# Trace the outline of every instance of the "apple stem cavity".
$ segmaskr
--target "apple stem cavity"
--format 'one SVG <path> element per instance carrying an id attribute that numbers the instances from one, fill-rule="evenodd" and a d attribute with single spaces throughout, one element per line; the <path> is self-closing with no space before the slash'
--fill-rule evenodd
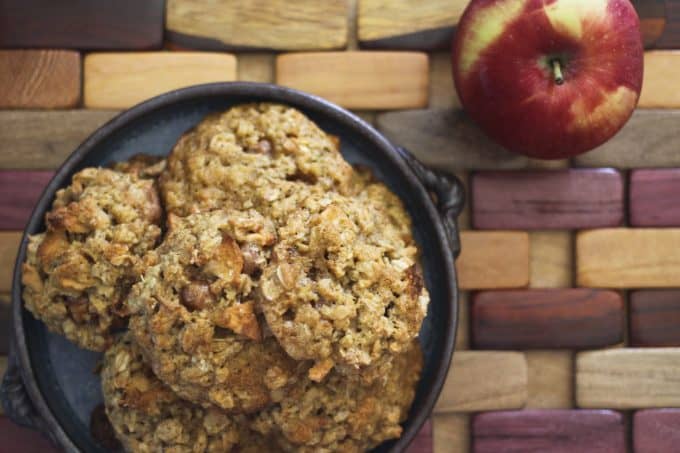
<path id="1" fill-rule="evenodd" d="M 557 85 L 562 85 L 564 82 L 564 78 L 562 72 L 561 63 L 559 59 L 552 59 L 551 64 L 553 72 L 554 80 Z"/>

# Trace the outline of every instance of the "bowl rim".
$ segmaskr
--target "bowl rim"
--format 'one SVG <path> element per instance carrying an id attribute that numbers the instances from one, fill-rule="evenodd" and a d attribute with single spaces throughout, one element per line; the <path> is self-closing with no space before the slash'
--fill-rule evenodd
<path id="1" fill-rule="evenodd" d="M 454 350 L 458 316 L 458 288 L 453 253 L 449 246 L 447 231 L 427 189 L 403 156 L 389 140 L 361 118 L 341 107 L 317 96 L 294 89 L 268 83 L 246 82 L 218 82 L 191 86 L 164 93 L 124 110 L 98 128 L 76 148 L 55 172 L 54 176 L 42 192 L 23 231 L 19 248 L 15 261 L 12 281 L 13 353 L 19 365 L 22 380 L 32 402 L 50 435 L 67 451 L 81 452 L 64 430 L 42 394 L 36 378 L 26 341 L 26 332 L 24 328 L 21 276 L 21 265 L 25 259 L 28 236 L 42 223 L 42 217 L 53 200 L 54 194 L 63 184 L 63 180 L 73 173 L 82 160 L 102 142 L 136 120 L 154 111 L 174 104 L 212 96 L 249 96 L 271 102 L 278 102 L 320 113 L 360 134 L 374 146 L 379 147 L 417 191 L 416 195 L 426 208 L 428 218 L 432 220 L 446 267 L 441 269 L 448 294 L 448 318 L 444 323 L 447 327 L 444 333 L 443 357 L 434 374 L 433 384 L 423 397 L 424 401 L 417 412 L 412 415 L 410 425 L 391 447 L 390 451 L 403 451 L 412 441 L 432 412 L 447 377 Z"/>

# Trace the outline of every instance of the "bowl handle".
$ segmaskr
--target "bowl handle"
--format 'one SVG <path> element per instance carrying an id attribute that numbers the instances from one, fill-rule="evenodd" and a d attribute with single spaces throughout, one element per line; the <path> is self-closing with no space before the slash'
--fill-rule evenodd
<path id="1" fill-rule="evenodd" d="M 416 176 L 425 187 L 429 191 L 436 196 L 436 205 L 444 226 L 447 231 L 447 236 L 450 248 L 455 258 L 459 256 L 461 247 L 457 219 L 462 211 L 465 201 L 465 191 L 463 185 L 456 176 L 439 171 L 429 169 L 419 162 L 409 151 L 404 148 L 397 146 L 396 148 L 412 169 Z"/>
<path id="2" fill-rule="evenodd" d="M 16 424 L 39 431 L 49 439 L 53 445 L 59 445 L 42 418 L 37 412 L 34 407 L 25 386 L 17 360 L 12 348 L 11 344 L 8 358 L 7 369 L 0 385 L 0 401 L 4 410 L 5 415 Z"/>

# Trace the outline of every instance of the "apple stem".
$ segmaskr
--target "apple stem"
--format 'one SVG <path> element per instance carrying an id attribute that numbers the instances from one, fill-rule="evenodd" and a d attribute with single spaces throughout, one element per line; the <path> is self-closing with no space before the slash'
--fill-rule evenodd
<path id="1" fill-rule="evenodd" d="M 561 66 L 559 59 L 553 59 L 551 63 L 552 65 L 554 80 L 557 85 L 562 85 L 564 82 Z"/>

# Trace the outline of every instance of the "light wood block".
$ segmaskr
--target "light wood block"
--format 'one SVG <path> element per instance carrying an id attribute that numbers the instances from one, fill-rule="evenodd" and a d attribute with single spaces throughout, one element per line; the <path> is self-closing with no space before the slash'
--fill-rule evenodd
<path id="1" fill-rule="evenodd" d="M 273 83 L 275 78 L 274 71 L 274 60 L 275 58 L 273 54 L 253 53 L 241 53 L 237 55 L 237 77 L 239 81 L 247 81 L 267 83 Z"/>
<path id="2" fill-rule="evenodd" d="M 470 438 L 470 416 L 466 414 L 446 413 L 433 414 L 432 420 L 433 426 L 433 440 L 434 446 L 433 453 L 469 453 L 471 445 Z"/>
<path id="3" fill-rule="evenodd" d="M 426 2 L 422 2 L 416 7 L 408 0 L 360 0 L 358 6 L 358 39 L 364 47 L 402 48 L 407 49 L 423 49 L 444 48 L 451 43 L 453 30 L 469 1 L 465 0 L 430 0 Z"/>
<path id="4" fill-rule="evenodd" d="M 435 413 L 450 412 L 472 412 L 490 410 L 515 409 L 523 407 L 527 400 L 528 375 L 525 355 L 519 352 L 471 351 L 461 351 L 455 353 L 446 383 L 435 407 Z"/>
<path id="5" fill-rule="evenodd" d="M 535 231 L 530 233 L 530 288 L 567 288 L 572 286 L 574 277 L 573 245 L 574 241 L 572 233 L 564 231 Z"/>
<path id="6" fill-rule="evenodd" d="M 97 128 L 117 114 L 117 111 L 89 110 L 42 111 L 0 111 L 0 169 L 54 169 L 61 165 L 68 155 Z"/>
<path id="7" fill-rule="evenodd" d="M 265 2 L 197 0 L 167 0 L 166 17 L 166 38 L 173 42 L 187 47 L 203 49 L 260 49 L 295 50 L 335 49 L 344 47 L 347 43 L 348 11 L 348 4 L 346 0 L 298 0 L 293 4 L 284 0 L 269 0 Z"/>
<path id="8" fill-rule="evenodd" d="M 461 105 L 454 85 L 451 66 L 451 52 L 436 52 L 430 54 L 430 81 L 429 108 L 456 108 L 460 109 Z"/>
<path id="9" fill-rule="evenodd" d="M 419 108 L 427 106 L 429 71 L 427 54 L 418 52 L 319 52 L 284 54 L 279 56 L 276 61 L 277 84 L 283 85 L 318 95 L 347 108 L 377 110 Z"/>
<path id="10" fill-rule="evenodd" d="M 412 152 L 422 163 L 430 167 L 452 172 L 463 170 L 490 169 L 513 169 L 526 167 L 528 160 L 526 156 L 510 153 L 489 139 L 461 109 L 428 109 L 385 113 L 378 116 L 377 123 L 378 129 L 386 135 L 389 139 Z"/>
<path id="11" fill-rule="evenodd" d="M 80 62 L 79 52 L 59 50 L 0 50 L 0 108 L 66 108 L 75 106 L 80 100 L 81 71 Z"/>
<path id="12" fill-rule="evenodd" d="M 525 232 L 497 232 L 461 231 L 462 251 L 456 264 L 460 289 L 464 290 L 479 289 L 514 288 L 526 287 L 529 282 L 529 235 Z"/>
<path id="13" fill-rule="evenodd" d="M 622 348 L 609 350 L 582 352 L 578 354 L 576 360 L 576 398 L 578 407 L 627 409 L 664 407 L 680 407 L 680 348 Z"/>
<path id="14" fill-rule="evenodd" d="M 644 76 L 642 89 L 639 101 L 639 107 L 644 108 L 680 108 L 680 93 L 677 83 L 680 78 L 680 51 L 646 51 L 644 58 Z"/>
<path id="15" fill-rule="evenodd" d="M 550 409 L 571 408 L 573 404 L 573 355 L 571 351 L 526 351 L 526 357 L 528 368 L 528 395 L 526 408 L 543 409 Z"/>
<path id="16" fill-rule="evenodd" d="M 14 269 L 14 264 L 16 259 L 21 238 L 22 232 L 0 231 L 0 292 L 7 292 L 11 291 L 12 280 L 12 276 Z"/>
<path id="17" fill-rule="evenodd" d="M 455 351 L 469 349 L 470 341 L 470 293 L 463 291 L 459 293 L 458 325 L 456 335 Z"/>
<path id="18" fill-rule="evenodd" d="M 213 82 L 236 80 L 236 59 L 234 55 L 219 53 L 185 52 L 138 52 L 136 53 L 93 53 L 86 56 L 84 66 L 84 103 L 87 108 L 126 108 L 165 92 L 192 85 Z"/>
<path id="19" fill-rule="evenodd" d="M 680 139 L 680 110 L 652 110 L 638 109 L 618 134 L 604 144 L 592 151 L 575 157 L 574 161 L 578 166 L 597 167 L 604 167 L 611 166 L 623 169 L 632 168 L 663 167 L 680 167 L 680 153 L 678 153 L 677 144 Z"/>
<path id="20" fill-rule="evenodd" d="M 587 287 L 624 288 L 675 287 L 680 286 L 680 229 L 629 229 L 622 228 L 592 230 L 578 233 L 576 243 L 578 285 Z"/>

